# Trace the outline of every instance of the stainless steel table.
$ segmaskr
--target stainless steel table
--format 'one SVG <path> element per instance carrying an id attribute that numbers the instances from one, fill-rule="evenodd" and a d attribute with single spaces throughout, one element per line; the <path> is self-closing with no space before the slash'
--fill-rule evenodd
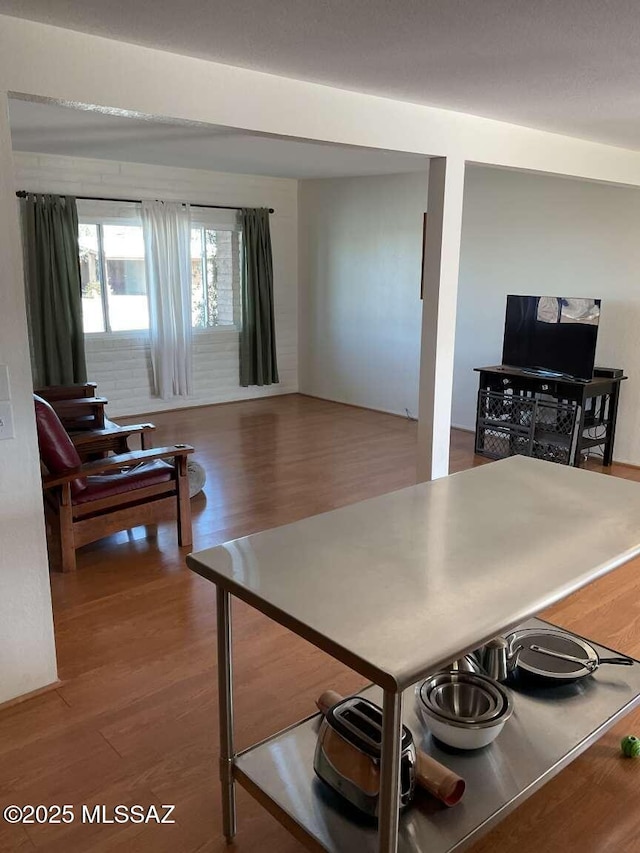
<path id="1" fill-rule="evenodd" d="M 580 754 L 619 719 L 640 703 L 640 662 L 631 667 L 606 667 L 579 684 L 525 692 L 512 691 L 514 714 L 497 740 L 485 749 L 466 753 L 445 751 L 431 738 L 418 716 L 414 689 L 405 690 L 404 723 L 412 730 L 417 745 L 466 779 L 466 793 L 460 805 L 448 810 L 427 795 L 418 796 L 400 819 L 398 848 L 401 853 L 460 853 Z M 236 777 L 291 831 L 305 834 L 308 846 L 315 851 L 375 853 L 377 846 L 376 825 L 366 822 L 314 776 L 313 760 L 320 714 L 303 722 L 236 757 Z M 373 687 L 363 694 L 379 704 L 380 688 Z M 523 627 L 541 626 L 540 620 L 529 620 Z M 611 651 L 595 644 L 601 655 Z"/>
<path id="2" fill-rule="evenodd" d="M 640 485 L 627 481 L 523 457 L 514 457 L 432 482 L 415 486 L 225 544 L 187 557 L 188 566 L 217 585 L 221 773 L 223 785 L 223 832 L 230 841 L 236 826 L 234 782 L 238 780 L 268 807 L 274 802 L 241 768 L 244 758 L 236 757 L 233 739 L 230 597 L 232 593 L 381 686 L 384 711 L 378 851 L 392 853 L 398 849 L 399 740 L 403 714 L 403 692 L 422 677 L 530 617 L 640 553 Z M 307 822 L 301 821 L 300 838 L 316 845 Z"/>

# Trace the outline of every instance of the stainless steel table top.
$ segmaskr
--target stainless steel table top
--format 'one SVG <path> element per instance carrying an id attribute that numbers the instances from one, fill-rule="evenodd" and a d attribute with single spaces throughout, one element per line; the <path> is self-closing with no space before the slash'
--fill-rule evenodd
<path id="1" fill-rule="evenodd" d="M 448 810 L 422 791 L 400 819 L 399 853 L 449 853 L 465 849 L 581 753 L 619 719 L 640 703 L 640 663 L 630 667 L 606 666 L 576 684 L 511 693 L 515 711 L 498 738 L 486 748 L 470 752 L 450 751 L 436 744 L 419 717 L 414 689 L 405 694 L 404 722 L 411 729 L 419 746 L 466 779 L 467 787 L 462 803 Z M 320 719 L 317 715 L 249 750 L 235 759 L 240 783 L 252 782 L 277 808 L 276 815 L 287 827 L 296 823 L 319 848 L 334 853 L 378 853 L 376 825 L 366 821 L 314 776 L 313 759 Z M 381 704 L 380 688 L 371 688 L 362 694 Z M 540 823 L 540 851 L 544 851 L 544 829 Z M 594 644 L 601 656 L 611 651 Z M 531 620 L 529 626 L 541 625 L 538 620 Z M 588 796 L 581 805 L 588 811 Z"/>
<path id="2" fill-rule="evenodd" d="M 226 543 L 189 556 L 186 561 L 194 571 L 257 608 L 386 689 L 402 690 L 424 675 L 512 627 L 640 553 L 640 484 L 604 475 L 523 457 L 513 457 Z"/>

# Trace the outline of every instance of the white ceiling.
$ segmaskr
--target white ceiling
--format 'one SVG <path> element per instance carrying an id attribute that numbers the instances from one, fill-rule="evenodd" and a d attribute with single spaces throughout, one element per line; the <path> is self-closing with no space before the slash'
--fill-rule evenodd
<path id="1" fill-rule="evenodd" d="M 0 0 L 0 12 L 90 33 L 235 65 L 425 104 L 429 104 L 640 149 L 640 12 L 638 0 L 277 0 L 179 0 L 108 0 Z"/>
<path id="2" fill-rule="evenodd" d="M 421 171 L 425 168 L 426 158 L 416 155 L 335 145 L 309 143 L 258 135 L 223 127 L 182 125 L 109 115 L 45 103 L 10 99 L 10 121 L 14 150 L 202 169 L 224 172 L 298 178 L 323 178 Z"/>

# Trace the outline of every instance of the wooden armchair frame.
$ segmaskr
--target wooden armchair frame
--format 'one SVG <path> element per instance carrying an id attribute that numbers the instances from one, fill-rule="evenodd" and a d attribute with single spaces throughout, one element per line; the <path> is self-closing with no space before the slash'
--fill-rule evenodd
<path id="1" fill-rule="evenodd" d="M 96 397 L 97 382 L 87 382 L 69 385 L 64 385 L 48 386 L 33 390 L 35 394 L 51 403 L 55 401 L 68 400 L 73 400 L 81 398 Z"/>
<path id="2" fill-rule="evenodd" d="M 99 459 L 110 453 L 121 454 L 131 452 L 127 441 L 134 436 L 139 436 L 142 451 L 152 448 L 152 435 L 156 428 L 153 424 L 149 423 L 121 426 L 108 421 L 105 429 L 87 430 L 70 433 L 70 437 L 74 444 L 83 462 Z"/>
<path id="3" fill-rule="evenodd" d="M 63 425 L 68 432 L 82 431 L 87 430 L 104 429 L 108 423 L 104 410 L 109 400 L 103 397 L 92 396 L 66 399 L 57 399 L 48 401 L 60 419 Z"/>
<path id="4" fill-rule="evenodd" d="M 110 453 L 125 453 L 130 451 L 128 439 L 139 434 L 141 450 L 152 448 L 152 432 L 156 429 L 152 423 L 144 423 L 122 427 L 107 418 L 105 412 L 108 399 L 96 395 L 97 384 L 93 381 L 80 384 L 63 386 L 49 386 L 33 391 L 36 395 L 47 401 L 51 405 L 76 446 L 83 462 L 101 458 Z"/>
<path id="5" fill-rule="evenodd" d="M 35 394 L 51 404 L 67 431 L 93 429 L 104 429 L 107 425 L 104 409 L 108 402 L 106 398 L 97 396 L 97 382 L 88 382 L 80 384 L 48 386 L 34 390 Z"/>
<path id="6" fill-rule="evenodd" d="M 173 510 L 177 517 L 178 542 L 180 546 L 190 546 L 192 542 L 191 513 L 187 472 L 187 457 L 194 449 L 186 444 L 177 446 L 130 452 L 86 463 L 63 474 L 43 476 L 43 484 L 52 568 L 66 572 L 75 570 L 77 548 L 118 531 L 140 525 L 157 522 Z M 78 478 L 99 474 L 115 473 L 126 467 L 169 458 L 174 458 L 175 474 L 167 481 L 134 489 L 129 491 L 81 503 L 73 503 L 70 483 Z"/>

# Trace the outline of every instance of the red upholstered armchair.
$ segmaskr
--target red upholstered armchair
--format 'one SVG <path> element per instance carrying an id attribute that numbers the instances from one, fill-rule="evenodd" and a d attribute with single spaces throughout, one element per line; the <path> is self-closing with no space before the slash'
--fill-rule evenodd
<path id="1" fill-rule="evenodd" d="M 41 462 L 48 472 L 42 477 L 51 567 L 64 571 L 73 571 L 76 567 L 75 549 L 120 530 L 165 519 L 169 511 L 177 520 L 178 541 L 182 547 L 192 544 L 191 520 L 187 471 L 187 456 L 194 451 L 191 446 L 181 445 L 126 453 L 83 464 L 77 450 L 49 402 L 34 395 Z"/>

